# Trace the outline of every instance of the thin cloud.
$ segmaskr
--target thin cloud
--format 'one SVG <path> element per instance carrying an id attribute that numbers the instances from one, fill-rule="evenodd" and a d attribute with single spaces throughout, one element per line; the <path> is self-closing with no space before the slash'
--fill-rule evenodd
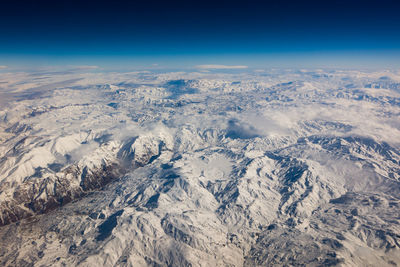
<path id="1" fill-rule="evenodd" d="M 99 67 L 100 66 L 90 65 L 82 65 L 80 66 L 73 66 L 74 69 L 84 70 L 87 69 L 98 69 Z"/>
<path id="2" fill-rule="evenodd" d="M 82 66 L 78 66 L 75 68 L 86 69 L 95 69 L 99 68 L 99 66 L 93 65 L 80 65 Z"/>
<path id="3" fill-rule="evenodd" d="M 248 66 L 242 65 L 198 65 L 194 67 L 198 69 L 244 69 L 248 68 Z"/>
<path id="4" fill-rule="evenodd" d="M 4 69 L 8 68 L 8 66 L 2 65 L 0 65 L 0 69 Z"/>

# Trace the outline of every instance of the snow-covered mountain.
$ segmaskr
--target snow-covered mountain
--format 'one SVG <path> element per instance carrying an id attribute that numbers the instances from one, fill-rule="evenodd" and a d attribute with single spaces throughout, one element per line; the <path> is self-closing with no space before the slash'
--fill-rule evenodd
<path id="1" fill-rule="evenodd" d="M 247 70 L 243 72 L 176 72 L 86 73 L 78 71 L 46 73 L 2 73 L 0 79 L 0 204 L 0 264 L 4 266 L 287 266 L 395 266 L 400 264 L 400 73 L 395 71 L 307 70 Z"/>

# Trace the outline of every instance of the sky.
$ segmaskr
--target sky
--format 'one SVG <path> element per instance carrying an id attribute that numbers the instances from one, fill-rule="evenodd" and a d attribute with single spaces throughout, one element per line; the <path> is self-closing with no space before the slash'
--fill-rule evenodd
<path id="1" fill-rule="evenodd" d="M 377 1 L 362 0 L 332 1 L 258 1 L 254 0 L 240 1 L 196 1 L 144 1 L 90 1 L 61 0 L 53 1 L 34 0 L 28 1 L 9 0 L 1 2 L 0 15 L 0 66 L 24 64 L 60 65 L 65 64 L 136 66 L 164 66 L 177 67 L 210 64 L 244 65 L 252 67 L 289 66 L 369 66 L 400 67 L 400 1 L 381 0 Z"/>

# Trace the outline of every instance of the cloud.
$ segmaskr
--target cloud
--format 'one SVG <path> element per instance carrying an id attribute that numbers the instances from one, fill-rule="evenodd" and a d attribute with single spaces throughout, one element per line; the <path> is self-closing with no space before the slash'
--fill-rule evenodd
<path id="1" fill-rule="evenodd" d="M 240 122 L 240 121 L 236 119 L 232 119 L 228 121 L 227 133 L 226 136 L 233 139 L 251 139 L 256 137 L 260 137 L 257 129 L 251 125 L 244 122 Z"/>
<path id="2" fill-rule="evenodd" d="M 90 65 L 82 65 L 80 66 L 73 66 L 74 69 L 82 70 L 91 69 L 98 69 L 99 67 L 100 66 Z"/>
<path id="3" fill-rule="evenodd" d="M 244 69 L 248 68 L 248 66 L 240 65 L 198 65 L 194 67 L 198 69 Z"/>
<path id="4" fill-rule="evenodd" d="M 0 69 L 4 69 L 8 68 L 8 66 L 2 65 L 0 65 Z"/>

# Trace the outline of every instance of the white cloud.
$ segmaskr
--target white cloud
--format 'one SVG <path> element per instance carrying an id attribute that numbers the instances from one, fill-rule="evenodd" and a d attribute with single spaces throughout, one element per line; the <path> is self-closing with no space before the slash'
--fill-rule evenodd
<path id="1" fill-rule="evenodd" d="M 2 65 L 0 65 L 0 69 L 4 69 L 8 68 L 8 66 Z"/>
<path id="2" fill-rule="evenodd" d="M 87 69 L 98 69 L 99 67 L 100 66 L 90 65 L 83 65 L 79 66 L 73 66 L 74 69 L 78 69 L 82 70 Z"/>
<path id="3" fill-rule="evenodd" d="M 202 69 L 244 69 L 248 68 L 248 66 L 240 65 L 215 65 L 209 64 L 211 65 L 199 65 L 195 66 L 195 68 Z"/>

